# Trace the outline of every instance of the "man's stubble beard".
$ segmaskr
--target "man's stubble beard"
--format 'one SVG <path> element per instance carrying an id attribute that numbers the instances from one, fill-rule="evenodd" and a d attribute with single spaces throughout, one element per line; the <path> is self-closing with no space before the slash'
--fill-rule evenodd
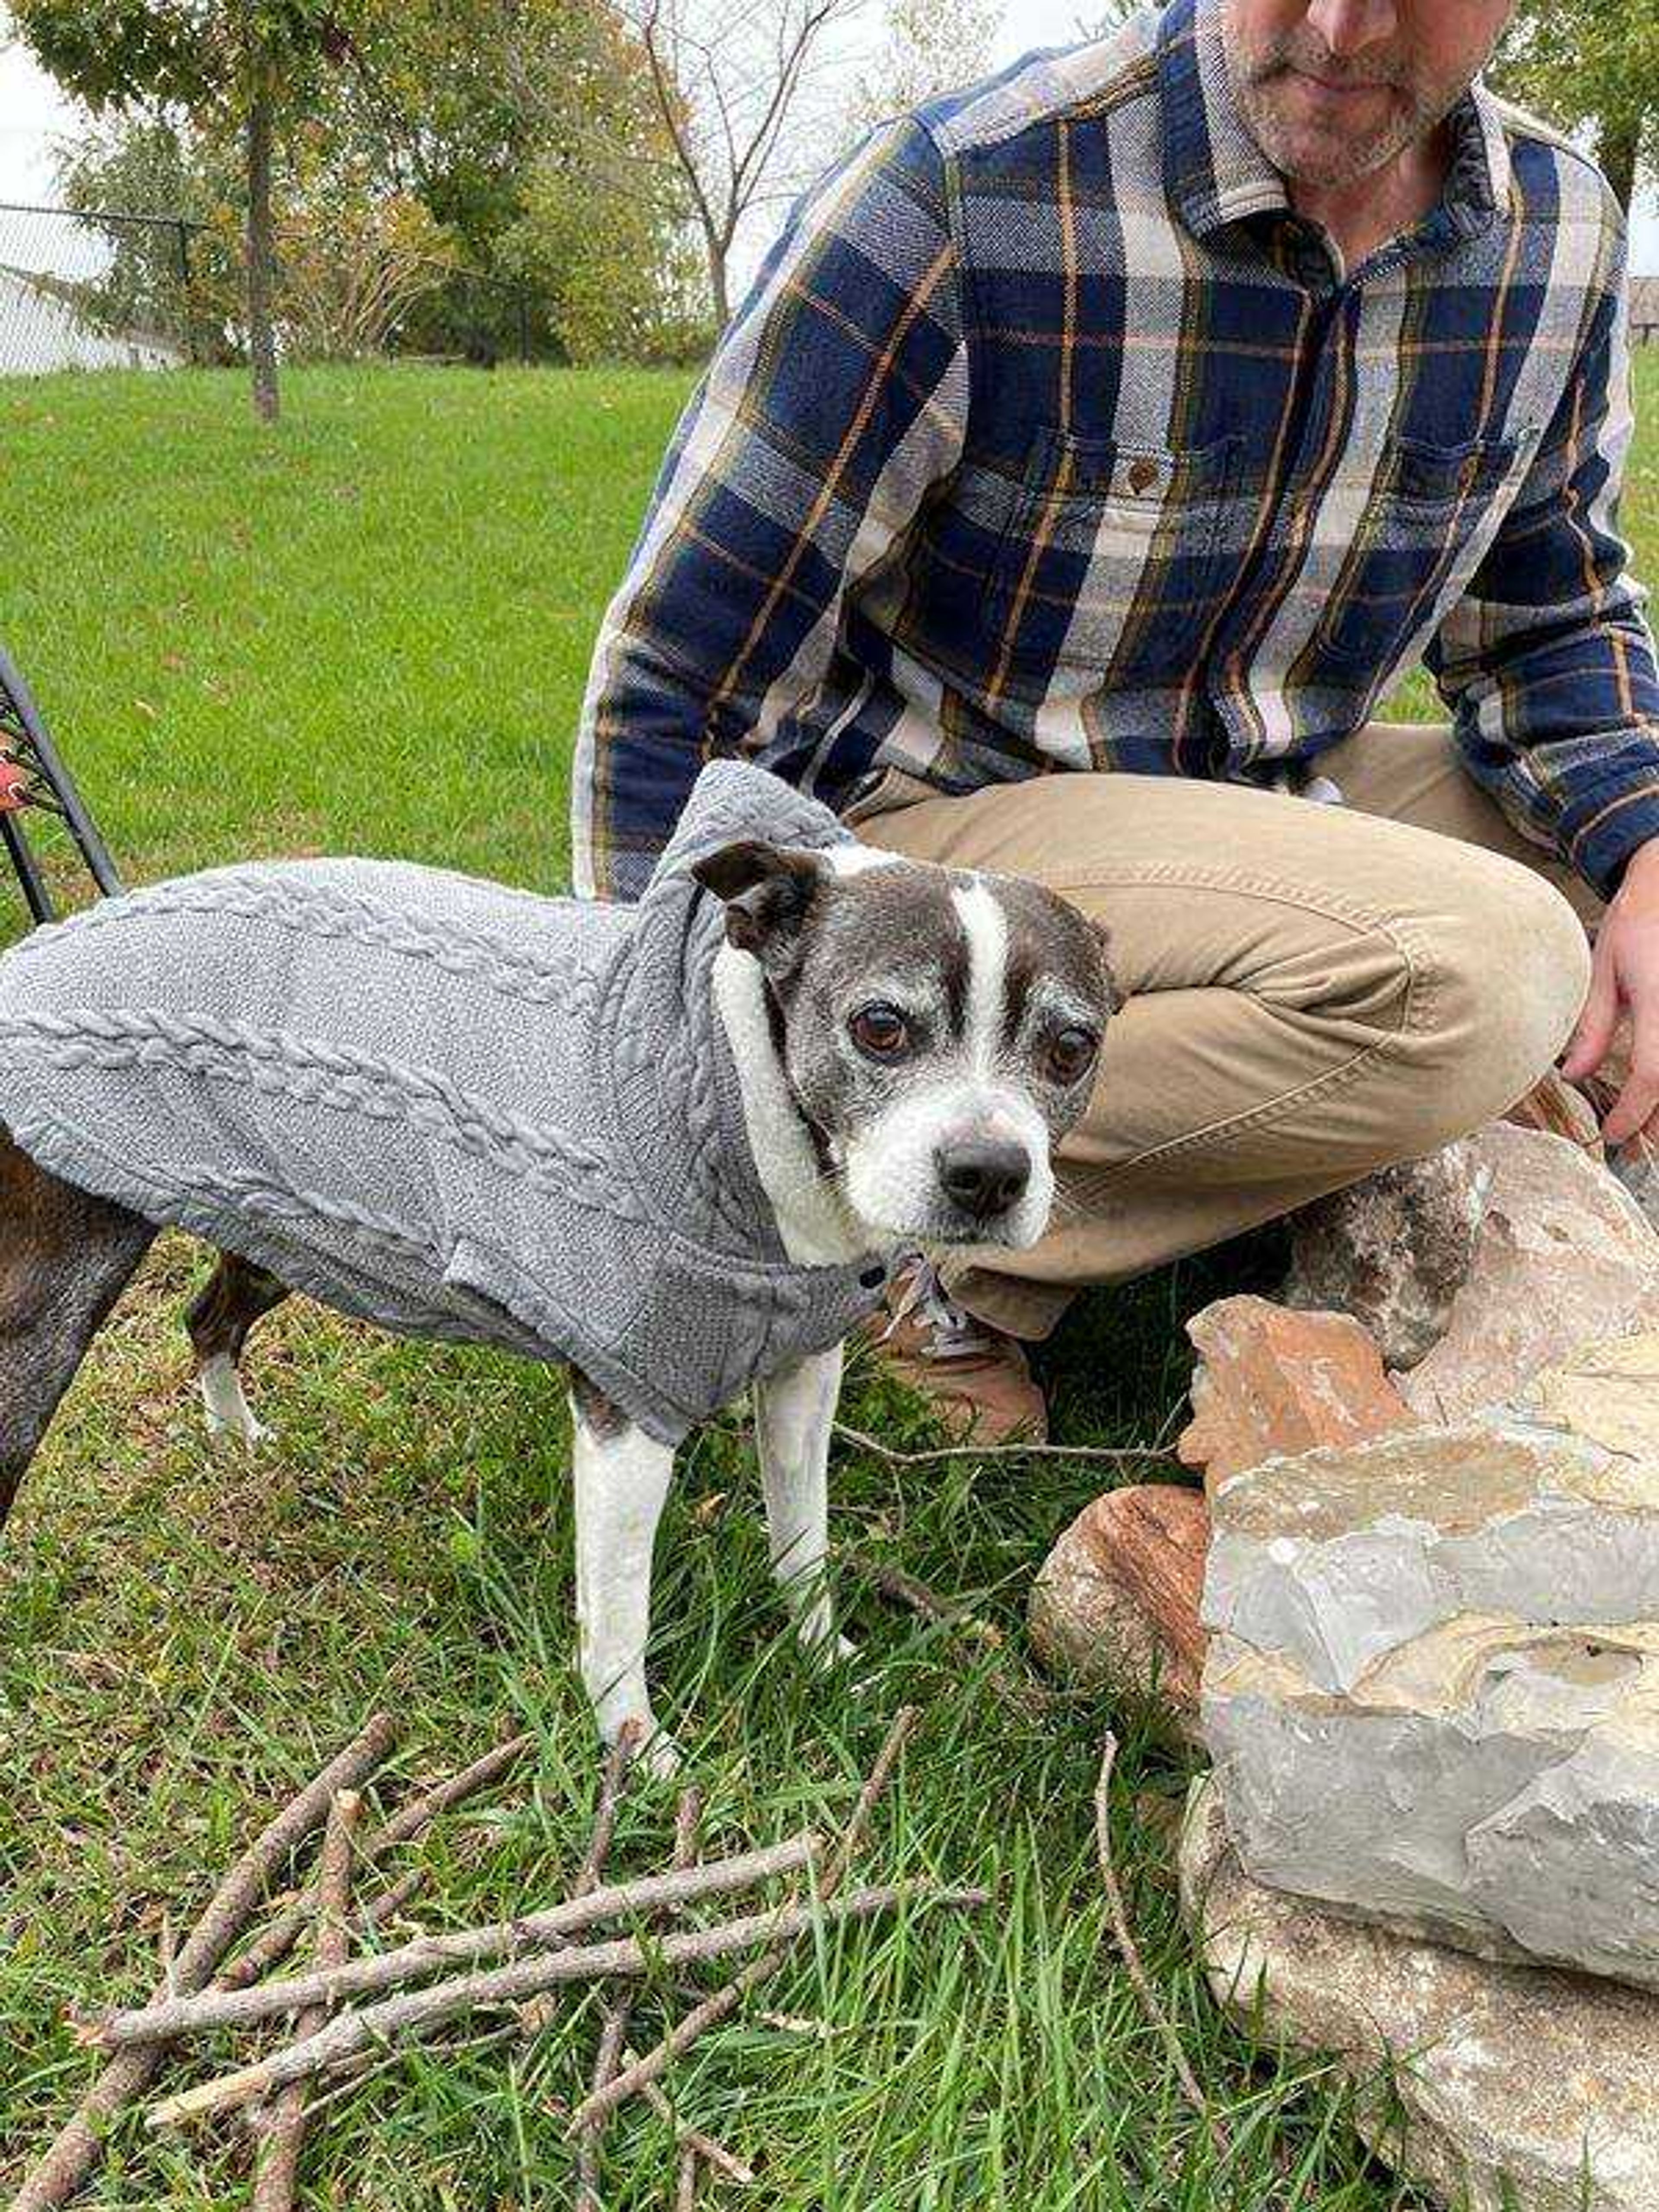
<path id="1" fill-rule="evenodd" d="M 1410 146 L 1427 137 L 1442 124 L 1467 92 L 1474 75 L 1451 85 L 1425 86 L 1414 81 L 1408 64 L 1396 57 L 1351 64 L 1333 56 L 1304 27 L 1253 48 L 1240 36 L 1229 9 L 1224 52 L 1235 100 L 1264 154 L 1282 175 L 1324 190 L 1352 185 L 1384 167 Z M 1387 124 L 1355 139 L 1295 125 L 1284 118 L 1273 99 L 1274 84 L 1284 86 L 1294 68 L 1336 83 L 1387 84 L 1395 97 Z"/>

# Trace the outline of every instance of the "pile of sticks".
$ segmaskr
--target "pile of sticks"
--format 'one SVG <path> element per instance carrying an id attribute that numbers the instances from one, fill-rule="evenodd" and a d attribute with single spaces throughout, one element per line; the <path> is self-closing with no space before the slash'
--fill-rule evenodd
<path id="1" fill-rule="evenodd" d="M 364 1832 L 362 1791 L 397 1741 L 392 1719 L 380 1714 L 264 1829 L 224 1880 L 148 2004 L 76 2019 L 78 2039 L 108 2056 L 91 2089 L 12 2200 L 10 2212 L 48 2212 L 68 2203 L 96 2171 L 109 2126 L 145 2097 L 162 2065 L 202 2038 L 288 2023 L 284 2039 L 243 2065 L 161 2098 L 144 2114 L 149 2128 L 170 2130 L 238 2111 L 250 2118 L 257 2146 L 254 2212 L 289 2212 L 307 2123 L 369 2073 L 399 2062 L 408 2045 L 485 2014 L 507 2021 L 469 2044 L 526 2038 L 550 2022 L 556 1992 L 607 1984 L 599 2043 L 587 2094 L 569 2119 L 580 2212 L 599 2212 L 600 2133 L 611 2113 L 638 2094 L 672 2124 L 679 2151 L 675 2205 L 691 2206 L 704 2171 L 738 2184 L 755 2179 L 741 2158 L 678 2118 L 659 2084 L 672 2062 L 781 1970 L 809 1930 L 882 1914 L 905 1902 L 962 1908 L 985 1903 L 987 1892 L 903 1882 L 849 1889 L 846 1879 L 917 1713 L 899 1713 L 845 1826 L 832 1846 L 807 1829 L 766 1848 L 700 1860 L 698 1796 L 689 1790 L 679 1802 L 674 1861 L 666 1872 L 610 1883 L 605 1869 L 633 1746 L 625 1737 L 608 1758 L 587 1855 L 568 1897 L 503 1922 L 428 1936 L 377 1951 L 362 1943 L 406 1905 L 421 1877 L 405 1874 L 365 1903 L 354 1902 L 362 1876 L 450 1810 L 506 1777 L 532 1748 L 526 1735 L 502 1744 Z M 741 1957 L 746 1961 L 641 2057 L 629 2044 L 634 1996 L 642 1979 Z M 227 1959 L 299 1846 L 324 1830 L 318 1874 L 234 1959 Z M 766 1909 L 696 1925 L 680 1919 L 691 1907 L 782 1880 L 789 1887 Z M 313 1930 L 309 1970 L 274 1976 L 307 1927 Z M 635 1930 L 582 1940 L 608 1922 Z"/>

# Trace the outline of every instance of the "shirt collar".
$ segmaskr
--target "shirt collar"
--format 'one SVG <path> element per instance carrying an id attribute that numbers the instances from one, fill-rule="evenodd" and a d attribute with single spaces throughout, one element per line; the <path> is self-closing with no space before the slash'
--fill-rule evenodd
<path id="1" fill-rule="evenodd" d="M 1223 42 L 1222 0 L 1173 0 L 1158 27 L 1158 62 L 1163 108 L 1165 182 L 1171 203 L 1193 234 L 1200 237 L 1253 214 L 1289 208 L 1285 182 L 1260 146 L 1235 103 Z M 1472 235 L 1510 204 L 1510 164 L 1501 110 L 1492 95 L 1478 82 L 1452 111 L 1453 159 L 1432 228 L 1449 225 L 1448 240 Z"/>

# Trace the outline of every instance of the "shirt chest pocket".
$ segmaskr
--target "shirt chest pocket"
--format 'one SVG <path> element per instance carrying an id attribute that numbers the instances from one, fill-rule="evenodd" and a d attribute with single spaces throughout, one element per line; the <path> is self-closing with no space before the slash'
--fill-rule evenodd
<path id="1" fill-rule="evenodd" d="M 1319 624 L 1317 643 L 1328 656 L 1375 671 L 1391 666 L 1414 633 L 1461 590 L 1492 532 L 1482 526 L 1499 520 L 1536 436 L 1527 434 L 1443 446 L 1416 439 L 1398 439 L 1387 449 Z"/>
<path id="2" fill-rule="evenodd" d="M 1103 671 L 1117 663 L 1133 623 L 1145 611 L 1196 621 L 1213 590 L 1238 442 L 1231 438 L 1187 450 L 1044 430 L 1037 434 L 996 553 L 983 614 L 1013 664 L 1048 670 L 1066 665 Z"/>

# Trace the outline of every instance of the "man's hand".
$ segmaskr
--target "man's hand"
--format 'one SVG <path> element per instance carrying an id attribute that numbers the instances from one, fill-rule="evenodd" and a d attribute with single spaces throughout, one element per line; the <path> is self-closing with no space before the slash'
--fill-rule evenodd
<path id="1" fill-rule="evenodd" d="M 1622 1143 L 1655 1121 L 1659 1104 L 1659 839 L 1640 847 L 1628 862 L 1621 886 L 1609 907 L 1596 940 L 1589 999 L 1562 1067 L 1568 1080 L 1576 1082 L 1594 1073 L 1607 1056 L 1622 1013 L 1628 1012 L 1632 1025 L 1632 1054 L 1629 1077 L 1604 1125 L 1603 1134 L 1609 1146 Z"/>

